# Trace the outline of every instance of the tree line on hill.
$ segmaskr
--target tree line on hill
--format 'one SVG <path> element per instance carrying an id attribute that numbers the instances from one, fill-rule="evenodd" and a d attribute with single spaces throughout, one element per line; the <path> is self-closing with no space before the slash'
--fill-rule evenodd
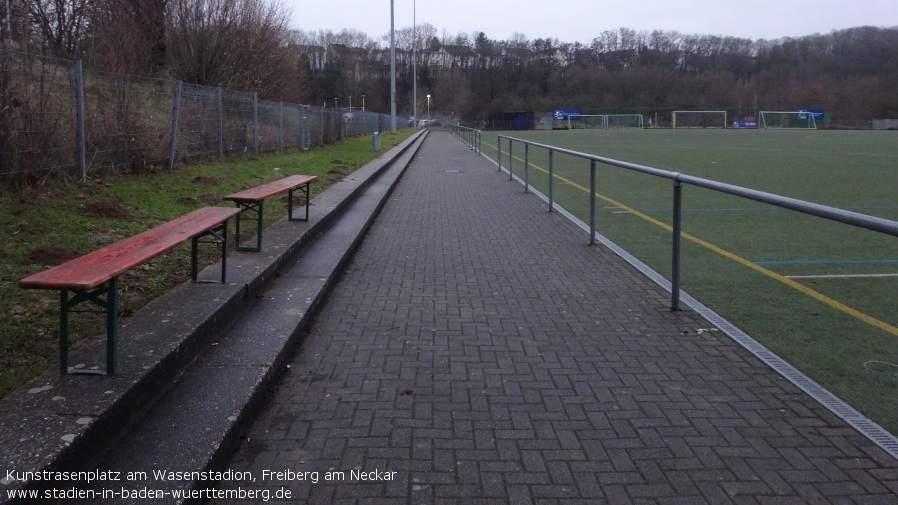
<path id="1" fill-rule="evenodd" d="M 538 112 L 577 108 L 586 113 L 635 113 L 668 115 L 670 110 L 729 110 L 734 117 L 752 115 L 760 110 L 826 109 L 834 119 L 898 118 L 898 28 L 863 27 L 772 41 L 656 30 L 649 32 L 623 28 L 603 31 L 589 42 L 565 42 L 552 38 L 531 40 L 521 33 L 504 40 L 491 39 L 483 32 L 451 35 L 425 23 L 396 31 L 397 109 L 404 115 L 412 112 L 413 73 L 417 74 L 418 115 L 427 109 L 426 95 L 433 113 L 453 114 L 471 121 L 488 119 L 507 112 Z M 354 29 L 340 32 L 292 30 L 284 6 L 259 0 L 26 0 L 0 6 L 6 22 L 1 28 L 4 47 L 65 58 L 82 59 L 89 68 L 112 72 L 163 77 L 197 84 L 258 92 L 261 99 L 349 107 L 385 112 L 390 110 L 390 53 L 387 36 L 376 39 Z"/>

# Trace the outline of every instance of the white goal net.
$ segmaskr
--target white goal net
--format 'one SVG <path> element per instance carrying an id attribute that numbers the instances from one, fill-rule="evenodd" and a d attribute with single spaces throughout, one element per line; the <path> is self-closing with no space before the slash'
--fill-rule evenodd
<path id="1" fill-rule="evenodd" d="M 603 129 L 607 128 L 607 115 L 584 115 L 572 114 L 568 116 L 568 129 Z"/>
<path id="2" fill-rule="evenodd" d="M 606 116 L 607 129 L 624 128 L 643 128 L 643 116 L 640 114 L 610 114 Z"/>
<path id="3" fill-rule="evenodd" d="M 806 111 L 760 111 L 760 127 L 766 129 L 817 129 L 816 121 L 812 112 Z"/>
<path id="4" fill-rule="evenodd" d="M 727 115 L 726 111 L 716 111 L 672 111 L 672 128 L 727 128 Z"/>

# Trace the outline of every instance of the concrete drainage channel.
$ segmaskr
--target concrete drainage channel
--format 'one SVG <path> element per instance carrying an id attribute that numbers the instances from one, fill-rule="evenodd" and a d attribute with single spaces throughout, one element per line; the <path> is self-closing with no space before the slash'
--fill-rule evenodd
<path id="1" fill-rule="evenodd" d="M 159 503 L 181 501 L 172 497 L 171 491 L 192 489 L 202 483 L 191 478 L 160 481 L 153 479 L 153 470 L 196 472 L 221 469 L 262 401 L 273 379 L 300 340 L 304 330 L 392 190 L 416 154 L 427 133 L 423 130 L 313 199 L 309 223 L 279 221 L 266 230 L 263 252 L 233 255 L 229 260 L 228 285 L 184 284 L 145 307 L 120 329 L 119 359 L 122 371 L 114 377 L 60 376 L 49 372 L 0 401 L 0 468 L 21 472 L 13 479 L 0 474 L 0 503 L 17 502 L 9 497 L 8 490 L 50 490 L 62 483 L 25 472 L 62 471 L 101 472 L 105 470 L 146 472 L 152 481 L 144 486 L 166 495 Z M 99 493 L 89 502 L 139 502 L 147 498 L 123 499 L 121 493 L 101 500 L 102 490 L 142 484 L 97 480 L 79 491 Z M 103 356 L 103 341 L 72 354 L 72 363 L 85 356 Z"/>

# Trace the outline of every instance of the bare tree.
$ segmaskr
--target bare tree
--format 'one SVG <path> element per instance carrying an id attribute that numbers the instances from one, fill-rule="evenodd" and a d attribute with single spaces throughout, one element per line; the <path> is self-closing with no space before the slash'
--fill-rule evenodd
<path id="1" fill-rule="evenodd" d="M 35 36 L 42 47 L 53 56 L 70 58 L 76 56 L 80 49 L 80 43 L 88 23 L 88 10 L 89 0 L 26 0 L 25 4 Z"/>
<path id="2" fill-rule="evenodd" d="M 82 0 L 90 3 L 91 7 L 90 33 L 84 43 L 89 45 L 84 56 L 87 64 L 94 68 L 115 72 L 144 75 L 154 75 L 163 70 L 167 63 L 167 48 L 165 40 L 167 0 Z"/>
<path id="3" fill-rule="evenodd" d="M 168 43 L 171 72 L 178 78 L 191 83 L 235 89 L 257 91 L 261 98 L 300 101 L 307 91 L 307 77 L 304 73 L 298 47 L 290 42 L 289 19 L 282 5 L 261 0 L 171 0 L 171 16 Z"/>

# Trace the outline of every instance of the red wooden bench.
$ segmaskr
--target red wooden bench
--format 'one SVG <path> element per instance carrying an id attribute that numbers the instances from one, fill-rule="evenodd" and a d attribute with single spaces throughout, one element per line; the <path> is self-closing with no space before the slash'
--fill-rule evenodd
<path id="1" fill-rule="evenodd" d="M 236 232 L 239 241 L 240 231 L 240 219 L 242 214 L 246 212 L 255 212 L 257 219 L 257 241 L 255 247 L 244 247 L 237 243 L 237 251 L 261 252 L 262 237 L 263 205 L 265 199 L 288 191 L 288 220 L 295 221 L 307 221 L 309 217 L 310 183 L 317 180 L 317 176 L 301 175 L 293 175 L 263 185 L 226 196 L 225 200 L 235 202 L 240 211 L 236 220 Z M 293 192 L 298 189 L 302 191 L 306 199 L 305 208 L 305 217 L 301 219 L 293 219 Z"/>
<path id="2" fill-rule="evenodd" d="M 227 221 L 239 213 L 238 209 L 223 207 L 206 207 L 194 211 L 161 225 L 24 279 L 19 282 L 20 288 L 60 290 L 61 294 L 60 341 L 60 373 L 112 375 L 116 368 L 117 325 L 118 309 L 117 279 L 119 275 L 189 240 L 192 244 L 191 279 L 197 282 L 197 252 L 200 239 L 210 235 L 214 241 L 222 244 L 221 283 L 226 281 L 227 237 Z M 105 309 L 107 330 L 106 370 L 68 370 L 68 313 L 73 312 L 88 312 L 72 310 L 83 302 L 90 302 Z"/>

